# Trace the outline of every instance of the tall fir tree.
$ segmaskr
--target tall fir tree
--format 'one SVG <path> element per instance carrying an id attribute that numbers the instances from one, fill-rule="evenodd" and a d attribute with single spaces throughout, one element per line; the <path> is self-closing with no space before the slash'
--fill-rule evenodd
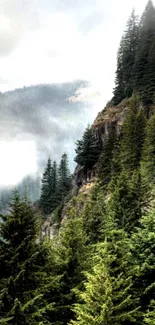
<path id="1" fill-rule="evenodd" d="M 154 59 L 153 61 L 155 51 L 154 47 L 155 37 L 155 9 L 153 4 L 151 0 L 149 0 L 143 13 L 141 19 L 140 23 L 139 42 L 136 55 L 134 70 L 135 70 L 134 74 L 135 82 L 135 88 L 139 93 L 141 98 L 146 105 L 150 104 L 152 102 L 155 90 L 154 85 L 154 81 L 155 75 L 153 67 L 154 67 Z"/>
<path id="2" fill-rule="evenodd" d="M 146 130 L 146 135 L 143 148 L 141 164 L 142 176 L 146 182 L 146 186 L 149 186 L 149 184 L 155 184 L 155 115 L 152 115 L 150 119 L 148 120 Z"/>
<path id="3" fill-rule="evenodd" d="M 127 23 L 126 30 L 124 34 L 120 43 L 120 47 L 118 51 L 117 59 L 117 63 L 116 78 L 115 83 L 116 85 L 114 91 L 114 96 L 113 100 L 115 105 L 119 104 L 124 97 L 129 97 L 131 96 L 133 92 L 133 88 L 134 66 L 136 53 L 138 45 L 139 35 L 138 18 L 135 14 L 134 8 L 129 19 Z"/>
<path id="4" fill-rule="evenodd" d="M 155 290 L 155 221 L 154 210 L 147 215 L 142 217 L 140 225 L 132 236 L 132 248 L 133 262 L 134 266 L 133 269 L 134 283 L 134 287 L 135 295 L 140 298 L 140 302 L 141 310 L 143 315 L 143 319 L 142 321 L 147 319 L 151 319 L 151 313 L 153 306 L 150 305 L 153 303 Z M 150 324 L 154 324 L 151 321 Z"/>
<path id="5" fill-rule="evenodd" d="M 45 170 L 43 174 L 42 181 L 41 191 L 40 202 L 40 206 L 43 211 L 43 212 L 45 215 L 50 213 L 51 211 L 51 204 L 52 186 L 52 178 L 51 180 L 52 172 L 52 168 L 51 159 L 49 158 L 47 162 L 47 164 Z"/>
<path id="6" fill-rule="evenodd" d="M 87 279 L 84 283 L 84 290 L 78 293 L 80 300 L 76 305 L 75 303 L 76 320 L 74 320 L 69 324 L 80 325 L 99 325 L 104 324 L 108 325 L 115 324 L 135 324 L 139 316 L 138 310 L 139 306 L 138 299 L 134 299 L 131 294 L 132 284 L 132 279 L 128 273 L 128 269 L 131 262 L 131 258 L 129 242 L 124 231 L 121 230 L 112 232 L 109 238 L 104 241 L 104 243 L 97 244 L 97 249 L 93 257 L 93 267 L 92 271 L 86 272 Z"/>
<path id="7" fill-rule="evenodd" d="M 27 199 L 20 199 L 18 193 L 15 193 L 10 209 L 10 214 L 7 216 L 1 216 L 3 221 L 0 225 L 0 272 L 1 276 L 0 281 L 0 319 L 5 321 L 7 325 L 37 325 L 44 321 L 44 312 L 47 306 L 44 299 L 44 291 L 46 291 L 47 279 L 44 270 L 46 263 L 47 252 L 42 243 L 43 242 L 38 241 L 40 234 L 40 224 L 38 218 L 26 200 Z"/>
<path id="8" fill-rule="evenodd" d="M 111 182 L 110 187 L 111 195 L 107 205 L 108 209 L 108 213 L 113 217 L 116 222 L 117 227 L 125 229 L 126 232 L 131 233 L 134 229 L 134 227 L 138 225 L 141 217 L 142 204 L 141 183 L 141 177 L 139 171 L 135 171 L 130 179 L 127 173 L 123 170 L 114 182 L 114 186 Z"/>
<path id="9" fill-rule="evenodd" d="M 118 137 L 116 130 L 116 125 L 112 125 L 108 132 L 107 136 L 105 137 L 104 142 L 102 147 L 102 151 L 98 161 L 98 175 L 103 186 L 108 186 L 106 185 L 110 182 L 113 172 L 113 162 L 115 145 Z"/>
<path id="10" fill-rule="evenodd" d="M 76 148 L 75 151 L 76 153 L 75 162 L 84 167 L 84 172 L 86 179 L 88 170 L 92 168 L 96 163 L 98 160 L 99 156 L 101 152 L 101 142 L 99 138 L 94 135 L 92 129 L 89 127 L 88 126 L 83 135 L 82 140 L 78 140 L 76 144 Z"/>
<path id="11" fill-rule="evenodd" d="M 55 266 L 56 274 L 60 279 L 59 286 L 57 292 L 57 299 L 55 299 L 55 305 L 53 311 L 47 312 L 47 318 L 50 324 L 67 325 L 72 317 L 74 317 L 73 306 L 77 300 L 74 292 L 75 288 L 80 288 L 82 280 L 84 279 L 83 271 L 88 268 L 88 250 L 86 245 L 87 241 L 87 237 L 84 230 L 82 218 L 78 217 L 76 213 L 76 209 L 72 207 L 67 213 L 68 218 L 63 225 L 57 238 L 55 238 L 55 248 L 56 262 Z M 51 294 L 54 293 L 52 289 Z"/>
<path id="12" fill-rule="evenodd" d="M 123 169 L 129 172 L 131 172 L 138 168 L 140 164 L 140 161 L 142 153 L 142 149 L 145 136 L 145 131 L 146 121 L 145 114 L 143 108 L 139 109 L 139 99 L 134 96 L 130 99 L 129 104 L 129 109 L 126 115 L 122 128 L 121 132 L 120 151 L 120 158 L 122 166 Z"/>
<path id="13" fill-rule="evenodd" d="M 144 320 L 144 324 L 150 325 L 154 325 L 155 323 L 155 300 L 152 300 L 150 304 L 149 308 L 145 314 Z"/>
<path id="14" fill-rule="evenodd" d="M 58 199 L 58 195 L 57 191 L 58 185 L 58 170 L 56 161 L 54 161 L 52 165 L 51 174 L 51 190 L 50 199 L 51 211 L 52 211 L 57 207 L 59 202 Z"/>
<path id="15" fill-rule="evenodd" d="M 103 188 L 100 187 L 100 185 L 96 185 L 93 189 L 91 194 L 87 201 L 87 202 L 83 210 L 83 211 L 82 215 L 84 228 L 87 236 L 87 243 L 90 244 L 94 244 L 102 240 L 103 236 L 102 231 L 105 223 L 106 217 L 106 206 L 105 199 L 103 193 Z"/>
<path id="16" fill-rule="evenodd" d="M 58 199 L 60 203 L 64 200 L 65 196 L 68 194 L 71 189 L 72 185 L 71 180 L 71 176 L 69 168 L 68 158 L 66 153 L 64 153 L 61 158 L 61 160 L 58 169 L 58 178 L 57 195 Z"/>

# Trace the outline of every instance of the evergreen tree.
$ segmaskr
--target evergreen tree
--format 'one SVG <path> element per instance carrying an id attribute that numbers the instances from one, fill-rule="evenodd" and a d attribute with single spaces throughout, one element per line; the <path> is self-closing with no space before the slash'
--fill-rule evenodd
<path id="1" fill-rule="evenodd" d="M 122 172 L 116 180 L 115 179 L 114 185 L 112 184 L 110 185 L 111 189 L 111 195 L 110 199 L 108 203 L 108 213 L 113 217 L 116 222 L 118 227 L 120 228 L 124 228 L 129 233 L 135 229 L 133 228 L 139 224 L 139 220 L 141 216 L 141 208 L 142 204 L 141 199 L 142 195 L 141 194 L 141 180 L 140 173 L 136 170 L 133 174 L 131 179 L 129 179 L 128 175 L 126 172 Z"/>
<path id="2" fill-rule="evenodd" d="M 113 164 L 114 152 L 115 144 L 117 140 L 116 128 L 114 124 L 109 131 L 108 135 L 107 136 L 104 140 L 102 151 L 102 152 L 99 158 L 98 165 L 98 175 L 103 185 L 107 185 L 109 182 L 111 178 L 113 171 Z"/>
<path id="3" fill-rule="evenodd" d="M 70 320 L 74 314 L 72 310 L 74 304 L 77 300 L 74 291 L 75 288 L 79 288 L 84 277 L 82 271 L 87 269 L 88 261 L 88 252 L 86 244 L 87 238 L 84 231 L 82 218 L 78 217 L 76 214 L 76 209 L 71 208 L 67 215 L 68 218 L 65 222 L 60 231 L 59 236 L 55 240 L 56 267 L 55 265 L 56 275 L 60 277 L 60 282 L 59 287 L 57 293 L 57 298 L 55 301 L 55 310 L 47 312 L 48 317 L 47 318 L 50 324 L 67 325 Z"/>
<path id="4" fill-rule="evenodd" d="M 155 300 L 152 300 L 150 304 L 149 308 L 146 314 L 145 313 L 144 323 L 148 325 L 154 325 L 155 323 Z"/>
<path id="5" fill-rule="evenodd" d="M 150 187 L 149 186 L 149 184 L 154 184 L 155 182 L 155 115 L 152 115 L 150 119 L 148 120 L 146 130 L 146 135 L 144 143 L 143 151 L 142 156 L 141 166 L 142 172 L 142 176 L 145 182 L 146 182 L 146 186 Z"/>
<path id="6" fill-rule="evenodd" d="M 139 43 L 136 55 L 135 65 L 134 70 L 135 68 L 135 89 L 139 91 L 140 96 L 146 104 L 150 104 L 153 98 L 155 89 L 154 86 L 154 74 L 155 76 L 154 69 L 154 56 L 155 50 L 154 52 L 155 30 L 155 9 L 151 0 L 149 0 L 141 18 L 140 25 Z"/>
<path id="7" fill-rule="evenodd" d="M 58 199 L 58 195 L 57 191 L 58 185 L 58 173 L 57 164 L 55 160 L 52 165 L 51 174 L 51 192 L 50 201 L 51 211 L 52 211 L 57 207 L 59 202 Z"/>
<path id="8" fill-rule="evenodd" d="M 123 66 L 122 61 L 124 46 L 124 35 L 121 40 L 119 49 L 117 55 L 117 66 L 115 82 L 114 94 L 113 101 L 114 105 L 116 105 L 120 103 L 125 97 L 124 89 L 125 89 L 123 74 Z"/>
<path id="9" fill-rule="evenodd" d="M 132 97 L 129 103 L 129 111 L 128 111 L 122 127 L 121 141 L 120 146 L 120 156 L 122 167 L 125 170 L 131 172 L 138 168 L 140 164 L 141 154 L 142 154 L 142 150 L 145 134 L 145 130 L 146 120 L 145 116 L 144 111 L 143 109 L 139 109 L 139 101 L 136 97 Z"/>
<path id="10" fill-rule="evenodd" d="M 45 214 L 47 214 L 51 212 L 51 204 L 52 186 L 52 179 L 51 181 L 52 170 L 51 159 L 49 158 L 44 172 L 43 175 L 42 180 L 41 193 L 40 202 L 40 206 L 44 213 Z"/>
<path id="11" fill-rule="evenodd" d="M 93 167 L 98 160 L 99 156 L 101 152 L 101 142 L 98 137 L 96 137 L 93 133 L 92 129 L 89 127 L 88 126 L 83 135 L 82 140 L 78 140 L 76 144 L 76 146 L 77 146 L 75 150 L 76 154 L 75 161 L 76 162 L 80 165 L 84 167 L 84 170 L 85 176 L 87 179 L 87 171 Z"/>
<path id="12" fill-rule="evenodd" d="M 86 272 L 87 280 L 83 282 L 85 290 L 80 292 L 79 297 L 81 301 L 75 305 L 74 311 L 76 312 L 77 320 L 71 322 L 71 324 L 88 325 L 86 324 L 95 325 L 99 325 L 104 324 L 108 325 L 115 324 L 136 324 L 138 317 L 138 300 L 132 298 L 131 294 L 132 282 L 132 278 L 127 274 L 131 256 L 129 249 L 129 243 L 125 233 L 122 231 L 113 231 L 109 239 L 97 245 L 97 250 L 93 258 L 93 270 L 89 272 Z"/>
<path id="13" fill-rule="evenodd" d="M 67 154 L 65 153 L 64 153 L 61 158 L 61 159 L 58 170 L 58 180 L 57 193 L 58 199 L 60 203 L 64 200 L 65 197 L 71 189 L 71 177 L 69 167 Z"/>
<path id="14" fill-rule="evenodd" d="M 133 86 L 134 68 L 135 58 L 138 44 L 139 36 L 138 19 L 136 15 L 135 16 L 135 11 L 134 8 L 129 19 L 127 23 L 126 30 L 123 35 L 117 57 L 117 61 L 116 80 L 115 79 L 116 86 L 114 90 L 114 96 L 113 100 L 116 105 L 120 103 L 123 98 L 132 96 L 133 90 Z"/>
<path id="15" fill-rule="evenodd" d="M 44 268 L 46 263 L 46 258 L 47 252 L 42 243 L 38 241 L 40 230 L 40 223 L 38 223 L 38 219 L 30 206 L 25 199 L 20 199 L 18 193 L 15 193 L 10 209 L 10 214 L 7 216 L 1 216 L 3 221 L 0 225 L 0 272 L 1 276 L 0 281 L 0 319 L 4 320 L 4 324 L 17 325 L 37 325 L 44 321 L 43 314 L 47 307 L 43 298 L 46 285 L 47 285 L 47 279 L 44 272 Z"/>
<path id="16" fill-rule="evenodd" d="M 143 98 L 145 102 L 148 101 L 149 103 L 150 99 L 152 102 L 155 102 L 155 72 L 154 74 L 155 68 L 155 35 L 154 38 L 152 42 L 148 57 L 148 62 L 146 66 L 145 81 L 145 88 L 143 91 Z M 155 30 L 154 28 L 154 32 L 155 34 Z M 155 12 L 154 15 L 155 17 Z"/>
<path id="17" fill-rule="evenodd" d="M 124 51 L 122 60 L 123 62 L 123 74 L 124 82 L 125 90 L 124 88 L 125 97 L 129 97 L 132 95 L 133 91 L 133 84 L 134 68 L 135 58 L 139 41 L 139 33 L 138 18 L 135 14 L 135 10 L 133 9 L 128 21 L 124 38 Z"/>
<path id="18" fill-rule="evenodd" d="M 133 267 L 134 283 L 134 289 L 135 293 L 140 299 L 141 309 L 146 320 L 151 319 L 152 310 L 151 303 L 154 299 L 155 285 L 155 222 L 154 211 L 148 214 L 141 219 L 141 222 L 139 227 L 133 235 L 132 238 L 132 244 L 133 260 L 135 267 Z M 152 324 L 154 323 L 149 323 Z"/>
<path id="19" fill-rule="evenodd" d="M 105 200 L 103 196 L 103 189 L 98 185 L 96 185 L 93 190 L 91 195 L 88 199 L 85 207 L 82 214 L 83 222 L 85 231 L 88 238 L 88 242 L 87 243 L 91 244 L 95 244 L 103 239 L 102 230 L 104 226 L 106 217 L 106 207 Z"/>

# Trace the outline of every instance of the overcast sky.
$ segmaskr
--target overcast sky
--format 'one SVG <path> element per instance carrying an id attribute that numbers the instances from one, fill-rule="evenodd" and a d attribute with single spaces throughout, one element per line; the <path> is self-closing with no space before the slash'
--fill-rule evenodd
<path id="1" fill-rule="evenodd" d="M 146 0 L 65 0 L 0 0 L 0 87 L 1 91 L 32 84 L 67 81 L 77 79 L 82 79 L 89 80 L 104 90 L 105 99 L 109 99 L 112 91 L 116 61 L 116 54 L 120 39 L 127 19 L 134 5 L 137 12 L 141 13 L 146 4 Z"/>
<path id="2" fill-rule="evenodd" d="M 111 99 L 114 83 L 116 64 L 116 55 L 120 40 L 127 20 L 134 6 L 137 13 L 141 14 L 144 9 L 146 4 L 146 0 L 54 0 L 0 0 L 0 91 L 4 92 L 8 90 L 40 83 L 47 83 L 71 81 L 77 79 L 81 79 L 90 81 L 93 87 L 101 92 L 101 96 L 94 96 L 95 114 L 102 109 L 107 101 Z M 0 167 L 0 184 L 8 184 L 13 176 L 12 184 L 23 177 L 25 173 L 24 170 L 30 171 L 34 172 L 37 168 L 35 160 L 36 156 L 35 147 L 35 143 L 24 142 L 26 143 L 4 142 L 6 140 L 0 137 L 0 150 L 1 154 Z M 9 168 L 11 154 L 14 158 L 11 170 Z M 31 156 L 28 164 L 26 158 Z M 22 172 L 19 166 L 23 166 Z M 11 171 L 8 176 L 8 169 Z"/>

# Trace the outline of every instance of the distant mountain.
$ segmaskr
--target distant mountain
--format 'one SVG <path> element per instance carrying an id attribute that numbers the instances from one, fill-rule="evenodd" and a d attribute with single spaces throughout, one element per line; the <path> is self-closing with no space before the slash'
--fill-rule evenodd
<path id="1" fill-rule="evenodd" d="M 0 138 L 4 141 L 16 139 L 21 140 L 31 139 L 35 141 L 37 147 L 38 163 L 39 167 L 44 165 L 44 163 L 48 155 L 51 154 L 52 158 L 56 160 L 60 158 L 61 154 L 65 151 L 73 152 L 74 143 L 81 135 L 89 120 L 89 114 L 91 105 L 83 101 L 69 99 L 76 97 L 79 89 L 88 87 L 88 83 L 84 81 L 76 81 L 74 82 L 59 84 L 49 84 L 33 86 L 6 92 L 7 93 L 0 93 Z"/>
<path id="2" fill-rule="evenodd" d="M 50 155 L 52 160 L 59 162 L 61 156 L 65 151 L 67 153 L 71 162 L 72 162 L 71 169 L 74 167 L 73 160 L 75 143 L 81 136 L 88 123 L 91 121 L 92 106 L 87 99 L 87 90 L 89 86 L 88 82 L 79 80 L 77 81 L 60 84 L 46 84 L 27 87 L 10 91 L 4 93 L 0 93 L 0 141 L 27 140 L 32 140 L 35 142 L 37 151 L 37 161 L 39 174 L 43 170 L 49 155 Z M 39 195 L 40 187 L 36 190 L 34 190 L 34 184 L 37 180 L 24 179 L 19 186 L 19 188 L 22 192 L 25 187 L 24 182 L 29 183 L 28 190 L 30 198 L 33 201 L 37 199 Z M 10 195 L 10 190 L 0 188 L 0 194 L 1 206 L 5 206 L 5 202 Z M 10 169 L 11 167 L 11 156 L 10 158 Z"/>
<path id="3" fill-rule="evenodd" d="M 23 197 L 25 194 L 30 202 L 34 202 L 38 200 L 40 196 L 41 181 L 39 176 L 33 176 L 35 177 L 30 176 L 26 176 L 18 185 L 17 183 L 17 186 L 9 188 L 1 188 L 0 191 L 0 213 L 7 213 L 9 208 L 9 204 L 12 197 L 13 193 L 14 190 L 18 190 L 20 195 Z"/>

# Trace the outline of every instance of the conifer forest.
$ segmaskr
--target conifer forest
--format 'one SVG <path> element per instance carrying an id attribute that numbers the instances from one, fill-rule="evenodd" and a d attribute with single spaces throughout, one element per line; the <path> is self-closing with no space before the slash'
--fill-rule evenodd
<path id="1" fill-rule="evenodd" d="M 26 194 L 21 195 L 18 189 L 13 192 L 7 213 L 2 213 L 0 217 L 0 325 L 155 325 L 155 5 L 149 0 L 141 17 L 137 17 L 134 8 L 127 22 L 117 53 L 117 67 L 115 77 L 115 86 L 113 90 L 113 96 L 102 111 L 97 116 L 92 125 L 86 127 L 82 137 L 75 144 L 74 163 L 76 167 L 73 174 L 70 170 L 69 158 L 66 152 L 57 161 L 48 156 L 41 179 L 41 189 L 39 199 L 34 202 L 30 202 Z"/>

